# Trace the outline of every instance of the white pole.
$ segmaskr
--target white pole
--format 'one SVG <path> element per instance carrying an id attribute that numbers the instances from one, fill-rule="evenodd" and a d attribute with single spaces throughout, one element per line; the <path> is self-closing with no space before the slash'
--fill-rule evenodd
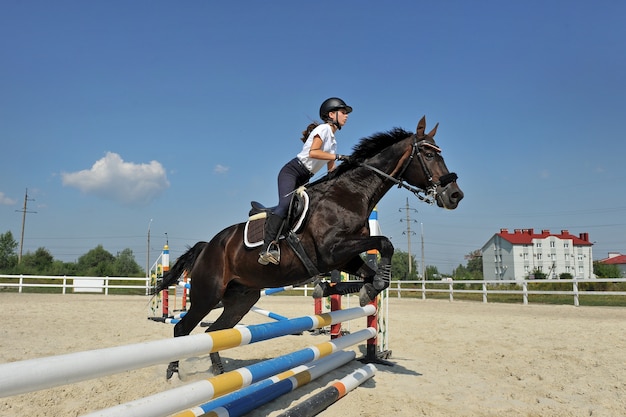
<path id="1" fill-rule="evenodd" d="M 168 362 L 195 355 L 208 353 L 321 327 L 375 314 L 376 310 L 373 304 L 314 316 L 304 316 L 299 318 L 251 326 L 141 343 L 14 362 L 0 365 L 0 397 L 6 397 L 113 374 L 128 370 L 136 369 Z"/>

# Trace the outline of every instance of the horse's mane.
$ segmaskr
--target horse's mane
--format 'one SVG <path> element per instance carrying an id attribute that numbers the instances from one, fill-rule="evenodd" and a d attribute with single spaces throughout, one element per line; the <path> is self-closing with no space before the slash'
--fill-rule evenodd
<path id="1" fill-rule="evenodd" d="M 350 161 L 341 163 L 336 169 L 310 184 L 310 186 L 327 181 L 340 175 L 354 168 L 361 162 L 378 154 L 390 146 L 412 135 L 412 133 L 397 127 L 389 131 L 376 133 L 368 137 L 362 138 L 353 148 L 353 153 L 349 155 Z"/>

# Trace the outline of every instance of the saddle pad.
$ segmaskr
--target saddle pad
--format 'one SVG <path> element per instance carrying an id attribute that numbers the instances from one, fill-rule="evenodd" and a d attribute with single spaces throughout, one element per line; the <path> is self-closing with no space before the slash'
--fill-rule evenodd
<path id="1" fill-rule="evenodd" d="M 263 245 L 264 227 L 265 220 L 268 213 L 262 212 L 249 217 L 244 228 L 244 243 L 246 247 L 251 248 L 258 247 Z M 298 232 L 302 226 L 308 212 L 309 204 L 309 199 L 308 195 L 303 189 L 299 189 L 298 191 L 304 204 L 302 212 L 291 228 L 294 233 Z"/>
<path id="2" fill-rule="evenodd" d="M 256 215 L 249 218 L 245 225 L 244 232 L 244 243 L 246 247 L 251 248 L 257 247 L 263 245 L 264 227 L 266 217 L 266 213 L 260 213 Z"/>

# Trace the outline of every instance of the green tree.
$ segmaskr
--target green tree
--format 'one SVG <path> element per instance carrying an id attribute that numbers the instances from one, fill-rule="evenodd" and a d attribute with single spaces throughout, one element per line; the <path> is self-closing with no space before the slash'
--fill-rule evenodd
<path id="1" fill-rule="evenodd" d="M 13 237 L 13 236 L 10 230 L 5 233 L 0 235 L 0 270 L 9 272 L 7 270 L 14 267 L 17 263 L 17 256 L 14 250 L 17 248 L 18 244 Z"/>
<path id="2" fill-rule="evenodd" d="M 54 261 L 54 258 L 46 248 L 40 247 L 33 253 L 27 252 L 22 258 L 21 264 L 17 268 L 20 273 L 47 275 L 52 266 Z"/>
<path id="3" fill-rule="evenodd" d="M 426 280 L 436 280 L 440 279 L 440 275 L 436 266 L 428 265 L 425 270 Z"/>
<path id="4" fill-rule="evenodd" d="M 482 254 L 480 250 L 475 250 L 464 256 L 467 261 L 467 266 L 460 265 L 453 270 L 453 276 L 455 280 L 483 280 L 482 259 Z"/>
<path id="5" fill-rule="evenodd" d="M 596 261 L 593 264 L 593 273 L 599 278 L 621 278 L 621 273 L 617 265 L 609 265 Z"/>
<path id="6" fill-rule="evenodd" d="M 411 265 L 412 269 L 410 275 L 408 271 L 409 267 L 409 254 L 400 250 L 395 250 L 393 255 L 391 264 L 392 266 L 392 279 L 397 280 L 418 280 L 418 274 L 416 262 L 414 257 L 411 257 Z"/>
<path id="7" fill-rule="evenodd" d="M 115 272 L 114 268 L 115 258 L 112 254 L 104 249 L 102 245 L 99 245 L 80 257 L 77 262 L 76 274 L 84 276 L 96 276 L 100 277 L 107 276 L 114 276 Z"/>
<path id="8" fill-rule="evenodd" d="M 115 276 L 142 276 L 143 274 L 142 270 L 135 260 L 133 252 L 129 247 L 119 252 L 115 260 L 114 266 Z"/>
<path id="9" fill-rule="evenodd" d="M 480 249 L 478 249 L 471 252 L 464 257 L 467 261 L 467 271 L 471 273 L 475 276 L 479 276 L 482 278 L 483 274 L 482 253 Z"/>
<path id="10" fill-rule="evenodd" d="M 536 269 L 532 271 L 530 275 L 534 276 L 534 279 L 546 279 L 547 276 L 546 273 L 545 273 L 538 269 Z"/>

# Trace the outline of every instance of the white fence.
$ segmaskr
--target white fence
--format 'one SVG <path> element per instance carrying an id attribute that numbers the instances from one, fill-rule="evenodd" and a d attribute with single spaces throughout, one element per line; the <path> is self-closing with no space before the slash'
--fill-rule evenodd
<path id="1" fill-rule="evenodd" d="M 581 296 L 592 295 L 598 295 L 610 297 L 626 297 L 626 291 L 584 290 L 578 289 L 583 284 L 588 283 L 596 286 L 602 283 L 626 283 L 626 278 L 600 278 L 596 279 L 525 280 L 497 280 L 493 281 L 477 280 L 458 280 L 446 279 L 438 281 L 431 280 L 425 281 L 392 281 L 389 290 L 391 296 L 395 295 L 399 298 L 405 296 L 427 298 L 429 294 L 440 297 L 444 293 L 451 301 L 464 294 L 478 294 L 486 304 L 489 300 L 489 296 L 500 294 L 517 295 L 524 304 L 528 304 L 529 296 L 540 295 L 558 295 L 571 296 L 574 305 L 579 306 Z M 141 294 L 148 294 L 150 287 L 150 280 L 145 278 L 117 277 L 82 277 L 60 276 L 18 275 L 0 275 L 0 292 L 15 289 L 21 293 L 26 288 L 60 288 L 62 293 L 92 292 L 109 294 L 111 289 L 136 289 Z M 544 284 L 558 284 L 568 290 L 547 290 L 539 288 Z M 293 289 L 302 292 L 306 297 L 312 293 L 313 287 L 305 285 Z M 120 280 L 131 283 L 119 284 Z"/>
<path id="2" fill-rule="evenodd" d="M 489 295 L 504 294 L 521 296 L 523 304 L 528 304 L 530 295 L 561 295 L 572 296 L 574 305 L 579 306 L 580 296 L 591 295 L 626 297 L 626 291 L 580 290 L 579 285 L 586 283 L 595 285 L 603 283 L 626 283 L 626 278 L 599 278 L 595 279 L 560 279 L 554 280 L 550 279 L 540 280 L 459 280 L 445 279 L 438 281 L 431 280 L 425 281 L 392 281 L 390 288 L 390 294 L 396 293 L 398 298 L 407 293 L 420 293 L 422 299 L 427 298 L 427 294 L 448 294 L 450 301 L 454 300 L 455 294 L 480 294 L 484 303 L 488 302 Z M 538 287 L 545 286 L 545 284 L 558 284 L 562 286 L 572 288 L 567 290 L 556 290 L 532 289 Z M 481 288 L 471 288 L 472 286 Z"/>
<path id="3" fill-rule="evenodd" d="M 72 292 L 76 293 L 80 292 L 101 293 L 108 295 L 111 289 L 137 289 L 147 294 L 150 287 L 150 280 L 144 277 L 138 278 L 134 277 L 85 277 L 63 276 L 20 275 L 0 275 L 0 292 L 13 288 L 17 288 L 18 292 L 22 293 L 24 289 L 31 288 L 60 288 L 62 293 Z M 118 281 L 131 281 L 133 284 L 119 284 Z"/>

